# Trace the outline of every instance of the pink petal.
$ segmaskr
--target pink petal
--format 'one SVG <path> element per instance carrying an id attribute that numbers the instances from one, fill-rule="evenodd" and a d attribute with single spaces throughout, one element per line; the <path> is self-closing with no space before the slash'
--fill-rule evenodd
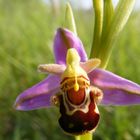
<path id="1" fill-rule="evenodd" d="M 17 97 L 15 104 L 15 108 L 18 110 L 32 110 L 44 107 L 49 107 L 51 105 L 50 98 L 50 97 L 58 92 L 59 92 L 60 76 L 54 75 L 49 75 L 48 77 L 39 83 L 30 88 L 26 90 Z"/>
<path id="2" fill-rule="evenodd" d="M 129 80 L 123 78 L 112 73 L 111 72 L 99 69 L 96 69 L 89 73 L 89 77 L 91 81 L 91 84 L 98 87 L 103 90 L 104 96 L 101 104 L 106 105 L 125 105 L 140 104 L 140 85 L 137 84 Z"/>
<path id="3" fill-rule="evenodd" d="M 67 49 L 71 48 L 75 48 L 78 52 L 82 62 L 86 61 L 87 59 L 87 55 L 85 51 L 82 43 L 78 37 L 72 32 L 68 30 L 63 28 L 61 28 L 57 29 L 57 30 L 54 41 L 54 48 L 55 60 L 57 64 L 65 64 L 66 62 L 66 57 Z"/>

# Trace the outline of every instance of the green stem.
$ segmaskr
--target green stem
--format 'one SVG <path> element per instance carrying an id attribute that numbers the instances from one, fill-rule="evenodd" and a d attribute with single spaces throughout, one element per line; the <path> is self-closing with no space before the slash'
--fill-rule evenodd
<path id="1" fill-rule="evenodd" d="M 76 135 L 75 140 L 92 140 L 93 137 L 91 136 L 93 136 L 92 133 L 86 133 L 88 134 L 77 136 Z"/>
<path id="2" fill-rule="evenodd" d="M 75 136 L 75 140 L 80 140 L 80 136 Z"/>
<path id="3" fill-rule="evenodd" d="M 102 30 L 103 20 L 103 0 L 93 0 L 94 11 L 95 13 L 95 17 L 94 21 L 95 19 L 94 32 L 92 46 L 90 57 L 93 57 L 93 52 L 94 54 L 94 56 L 95 58 L 98 53 L 99 48 L 100 44 Z"/>

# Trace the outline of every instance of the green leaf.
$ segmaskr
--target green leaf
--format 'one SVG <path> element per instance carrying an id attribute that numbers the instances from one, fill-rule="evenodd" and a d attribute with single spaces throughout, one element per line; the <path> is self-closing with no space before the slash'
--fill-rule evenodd
<path id="1" fill-rule="evenodd" d="M 73 12 L 71 7 L 69 3 L 66 4 L 65 18 L 64 25 L 62 26 L 70 30 L 76 34 L 77 35 L 76 25 L 75 22 Z"/>
<path id="2" fill-rule="evenodd" d="M 102 59 L 101 60 L 101 68 L 106 68 L 108 62 L 112 51 L 113 46 L 120 32 L 121 32 L 125 25 L 128 20 L 129 17 L 131 13 L 134 6 L 135 0 L 120 0 L 117 6 L 113 17 L 110 25 L 107 31 L 106 30 L 106 35 L 102 41 L 101 44 L 100 51 L 98 55 L 98 58 Z"/>

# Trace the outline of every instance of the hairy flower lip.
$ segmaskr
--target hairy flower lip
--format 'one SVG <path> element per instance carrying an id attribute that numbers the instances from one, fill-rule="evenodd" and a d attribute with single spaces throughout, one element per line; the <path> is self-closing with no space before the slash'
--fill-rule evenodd
<path id="1" fill-rule="evenodd" d="M 54 48 L 55 60 L 57 64 L 57 66 L 60 65 L 60 68 L 63 64 L 63 68 L 58 70 L 60 71 L 50 69 L 49 72 L 53 71 L 51 76 L 50 74 L 49 77 L 32 87 L 28 89 L 19 95 L 15 103 L 15 108 L 19 110 L 31 110 L 40 108 L 44 107 L 48 107 L 51 105 L 50 102 L 50 97 L 55 94 L 60 90 L 61 72 L 65 69 L 66 61 L 66 55 L 67 49 L 66 44 L 63 38 L 62 34 L 64 35 L 71 45 L 71 47 L 76 49 L 81 59 L 81 67 L 85 68 L 82 66 L 84 61 L 85 65 L 89 60 L 87 60 L 87 56 L 83 46 L 82 43 L 78 37 L 74 35 L 71 31 L 68 30 L 63 28 L 59 28 L 56 33 L 54 41 Z M 87 73 L 91 82 L 91 85 L 96 86 L 102 90 L 104 94 L 101 104 L 102 105 L 131 105 L 140 104 L 140 85 L 120 77 L 108 71 L 100 69 L 95 68 L 97 69 L 94 69 L 86 70 Z"/>

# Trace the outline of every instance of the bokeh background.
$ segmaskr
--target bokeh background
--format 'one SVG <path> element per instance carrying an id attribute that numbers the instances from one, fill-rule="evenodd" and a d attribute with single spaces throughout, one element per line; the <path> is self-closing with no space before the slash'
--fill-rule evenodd
<path id="1" fill-rule="evenodd" d="M 0 140 L 62 140 L 60 139 L 74 140 L 73 137 L 65 135 L 60 128 L 57 121 L 59 116 L 59 112 L 57 108 L 53 107 L 49 109 L 43 109 L 27 112 L 17 111 L 12 107 L 17 96 L 21 92 L 36 83 L 45 78 L 48 75 L 36 73 L 38 64 L 47 63 L 54 63 L 53 48 L 52 50 L 54 34 L 57 28 L 63 25 L 66 0 L 56 4 L 51 0 L 48 2 L 41 0 L 0 0 Z M 140 84 L 140 12 L 138 8 L 132 12 L 132 14 L 127 24 L 121 33 L 116 43 L 108 66 L 108 70 Z M 140 140 L 140 106 L 114 107 L 112 106 L 108 107 L 98 106 L 101 114 L 101 120 L 99 126 L 94 135 L 94 140 Z M 83 9 L 77 8 L 73 4 L 75 18 L 77 26 L 78 34 L 82 41 L 88 54 L 89 54 L 93 32 L 94 18 L 93 10 L 88 8 Z"/>

